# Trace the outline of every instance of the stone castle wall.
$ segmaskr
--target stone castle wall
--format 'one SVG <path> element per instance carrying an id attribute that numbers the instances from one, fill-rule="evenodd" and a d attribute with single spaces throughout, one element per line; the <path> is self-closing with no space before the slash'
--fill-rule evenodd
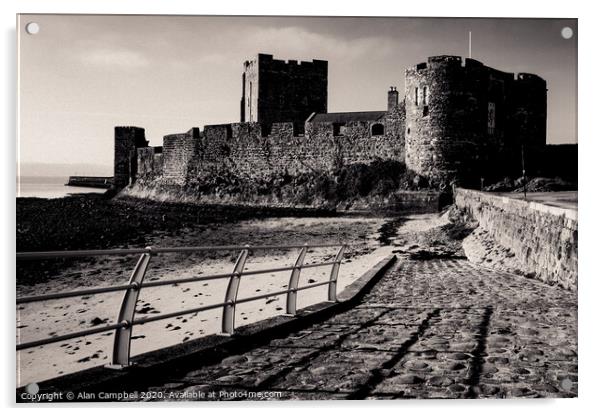
<path id="1" fill-rule="evenodd" d="M 456 189 L 455 198 L 455 205 L 469 212 L 479 223 L 479 227 L 487 231 L 498 244 L 511 250 L 524 268 L 524 273 L 531 273 L 540 280 L 573 290 L 577 289 L 577 269 L 578 265 L 577 240 L 578 219 L 576 210 L 566 209 L 464 189 Z"/>
<path id="2" fill-rule="evenodd" d="M 198 152 L 198 141 L 200 136 L 198 128 L 194 128 L 185 133 L 168 135 L 164 137 L 163 146 L 163 171 L 162 175 L 165 181 L 175 184 L 184 185 L 189 171 L 191 169 L 191 165 L 194 161 Z"/>
<path id="3" fill-rule="evenodd" d="M 264 179 L 276 174 L 285 174 L 296 175 L 306 172 L 328 172 L 340 166 L 355 163 L 369 163 L 377 158 L 404 161 L 403 143 L 396 134 L 404 128 L 398 125 L 401 121 L 392 115 L 381 122 L 385 127 L 385 135 L 371 135 L 372 122 L 355 121 L 347 123 L 345 134 L 334 136 L 333 123 L 307 123 L 305 135 L 294 135 L 293 123 L 273 123 L 270 133 L 266 135 L 259 123 L 240 123 L 206 126 L 204 131 L 196 133 L 192 130 L 186 133 L 165 136 L 163 148 L 163 182 L 180 185 L 209 173 L 225 169 L 235 172 L 239 176 L 256 179 Z"/>
<path id="4" fill-rule="evenodd" d="M 161 147 L 153 147 L 150 146 L 137 149 L 137 178 L 154 178 L 163 175 L 163 156 Z"/>
<path id="5" fill-rule="evenodd" d="M 206 126 L 202 132 L 196 127 L 186 133 L 165 135 L 162 157 L 140 148 L 147 146 L 137 142 L 139 136 L 144 137 L 144 129 L 116 127 L 115 170 L 117 187 L 127 186 L 136 177 L 162 177 L 163 182 L 180 185 L 223 169 L 244 177 L 262 178 L 281 173 L 296 174 L 313 171 L 327 172 L 344 164 L 369 163 L 377 158 L 404 161 L 408 169 L 429 180 L 431 186 L 446 185 L 453 181 L 464 186 L 479 186 L 481 178 L 488 184 L 505 176 L 522 176 L 521 155 L 532 161 L 545 145 L 546 104 L 547 94 L 545 81 L 535 75 L 507 73 L 490 68 L 475 60 L 452 56 L 437 56 L 406 70 L 404 95 L 401 103 L 395 86 L 388 91 L 386 112 L 326 113 L 327 85 L 327 61 L 304 62 L 275 60 L 271 55 L 260 54 L 244 64 L 241 118 L 245 122 Z"/>

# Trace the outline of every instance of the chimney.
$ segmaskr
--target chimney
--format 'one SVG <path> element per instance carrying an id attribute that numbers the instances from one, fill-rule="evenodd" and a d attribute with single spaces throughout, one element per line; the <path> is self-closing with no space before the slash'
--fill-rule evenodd
<path id="1" fill-rule="evenodd" d="M 397 87 L 391 86 L 389 91 L 388 92 L 388 100 L 387 111 L 391 111 L 397 108 L 399 101 L 399 94 L 396 88 Z"/>

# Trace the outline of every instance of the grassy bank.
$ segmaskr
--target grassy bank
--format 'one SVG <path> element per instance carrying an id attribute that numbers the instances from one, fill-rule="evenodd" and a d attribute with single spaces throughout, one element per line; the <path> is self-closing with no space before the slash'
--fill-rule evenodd
<path id="1" fill-rule="evenodd" d="M 161 177 L 150 179 L 141 179 L 132 187 L 126 189 L 124 193 L 139 198 L 168 201 L 182 201 L 196 203 L 238 204 L 270 206 L 308 207 L 343 210 L 368 209 L 396 203 L 399 191 L 424 191 L 441 190 L 435 184 L 407 169 L 404 163 L 394 160 L 384 160 L 378 159 L 368 164 L 358 163 L 340 166 L 329 171 L 310 171 L 292 175 L 287 172 L 271 172 L 261 177 L 248 177 L 227 166 L 208 167 L 198 172 L 190 173 L 185 185 L 174 185 L 164 181 Z"/>

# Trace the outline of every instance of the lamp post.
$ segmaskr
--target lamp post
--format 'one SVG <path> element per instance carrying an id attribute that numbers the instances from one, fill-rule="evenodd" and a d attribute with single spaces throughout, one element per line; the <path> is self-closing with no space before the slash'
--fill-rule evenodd
<path id="1" fill-rule="evenodd" d="M 523 191 L 525 201 L 527 199 L 526 190 L 526 175 L 525 158 L 524 143 L 525 142 L 521 143 L 521 159 L 522 169 L 523 187 Z"/>

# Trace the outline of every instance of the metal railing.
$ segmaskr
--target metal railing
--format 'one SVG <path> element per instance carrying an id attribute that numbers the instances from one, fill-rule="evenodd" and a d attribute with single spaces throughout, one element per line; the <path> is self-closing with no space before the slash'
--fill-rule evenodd
<path id="1" fill-rule="evenodd" d="M 16 253 L 17 261 L 83 257 L 140 255 L 136 265 L 127 284 L 21 297 L 17 298 L 17 305 L 22 304 L 121 291 L 125 291 L 115 323 L 102 326 L 17 344 L 16 349 L 21 350 L 109 331 L 115 331 L 111 364 L 111 368 L 123 368 L 130 365 L 130 353 L 133 326 L 214 309 L 222 309 L 221 335 L 232 335 L 235 331 L 235 307 L 239 304 L 286 294 L 286 314 L 294 316 L 297 310 L 297 292 L 328 284 L 328 301 L 336 302 L 337 280 L 346 245 L 306 245 L 265 246 L 231 246 L 160 248 L 149 247 L 136 249 L 123 249 L 35 252 Z M 140 292 L 144 288 L 212 280 L 229 279 L 225 295 L 224 302 L 183 310 L 139 318 L 135 317 L 137 303 Z M 227 273 L 159 281 L 143 281 L 153 256 L 168 253 L 198 253 L 207 251 L 240 251 L 232 273 Z M 237 297 L 241 278 L 245 276 L 279 272 L 291 271 L 287 289 L 241 299 Z M 244 267 L 250 251 L 267 250 L 287 250 L 290 249 L 301 249 L 294 266 L 257 270 L 244 271 Z M 301 270 L 325 266 L 332 266 L 329 280 L 298 287 Z M 314 248 L 340 247 L 333 261 L 311 264 L 303 264 L 308 250 Z"/>

